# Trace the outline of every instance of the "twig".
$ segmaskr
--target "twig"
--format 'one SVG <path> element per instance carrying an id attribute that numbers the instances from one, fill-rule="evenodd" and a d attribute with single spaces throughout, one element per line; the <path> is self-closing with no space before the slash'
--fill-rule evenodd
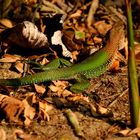
<path id="1" fill-rule="evenodd" d="M 93 24 L 94 20 L 94 15 L 99 5 L 99 0 L 93 0 L 88 14 L 87 21 L 87 26 L 89 27 Z"/>

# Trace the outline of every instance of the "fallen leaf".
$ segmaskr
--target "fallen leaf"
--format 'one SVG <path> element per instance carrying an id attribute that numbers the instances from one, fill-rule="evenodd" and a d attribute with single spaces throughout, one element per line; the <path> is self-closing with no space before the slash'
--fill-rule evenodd
<path id="1" fill-rule="evenodd" d="M 82 12 L 82 10 L 77 10 L 76 12 L 70 15 L 70 18 L 76 18 L 81 16 Z"/>
<path id="2" fill-rule="evenodd" d="M 15 55 L 6 54 L 3 56 L 4 57 L 0 59 L 0 62 L 12 62 L 10 63 L 15 62 L 18 60 L 22 60 L 23 59 L 19 56 Z"/>
<path id="3" fill-rule="evenodd" d="M 22 103 L 23 102 L 13 97 L 11 97 L 4 95 L 0 94 L 0 102 L 1 116 L 3 115 L 5 116 L 7 120 L 21 124 L 23 123 L 22 120 L 22 119 L 24 116 L 22 114 L 24 110 L 24 104 Z"/>
<path id="4" fill-rule="evenodd" d="M 56 80 L 58 81 L 53 81 L 53 84 L 55 85 L 50 85 L 49 88 L 54 92 L 59 92 L 59 93 L 64 91 L 64 89 L 70 84 L 66 81 L 62 81 Z"/>
<path id="5" fill-rule="evenodd" d="M 48 113 L 48 112 L 53 109 L 53 108 L 54 107 L 46 102 L 39 102 L 39 110 L 41 117 L 42 115 L 43 120 L 45 120 L 49 121 L 50 119 Z"/>
<path id="6" fill-rule="evenodd" d="M 124 129 L 126 130 L 122 130 L 117 133 L 118 134 L 122 135 L 123 136 L 128 136 L 128 135 L 131 130 L 129 129 Z"/>
<path id="7" fill-rule="evenodd" d="M 102 43 L 102 39 L 96 36 L 93 38 L 93 39 L 95 43 Z"/>
<path id="8" fill-rule="evenodd" d="M 22 62 L 18 61 L 15 63 L 15 68 L 19 71 L 17 72 L 23 73 L 24 72 L 23 67 L 24 69 L 24 64 Z"/>
<path id="9" fill-rule="evenodd" d="M 0 27 L 7 28 L 12 28 L 13 26 L 12 22 L 8 19 L 0 19 Z"/>
<path id="10" fill-rule="evenodd" d="M 112 27 L 113 26 L 104 22 L 106 21 L 103 20 L 101 21 L 99 21 L 94 24 L 94 27 L 97 29 L 100 34 L 105 35 L 106 35 L 106 34 Z"/>
<path id="11" fill-rule="evenodd" d="M 115 60 L 112 64 L 110 68 L 109 67 L 109 71 L 114 71 L 114 72 L 119 70 L 120 66 L 120 62 L 117 60 Z"/>
<path id="12" fill-rule="evenodd" d="M 2 128 L 0 128 L 0 140 L 6 140 L 6 133 L 4 129 Z"/>
<path id="13" fill-rule="evenodd" d="M 46 90 L 45 86 L 41 85 L 34 84 L 35 89 L 37 93 L 42 94 L 43 94 L 47 91 Z"/>
<path id="14" fill-rule="evenodd" d="M 36 100 L 36 98 L 34 94 L 32 94 L 28 96 L 27 95 L 26 99 L 25 99 L 22 101 L 24 105 L 24 109 L 25 107 L 24 111 L 24 115 L 25 119 L 24 124 L 27 126 L 31 124 L 33 119 L 34 119 L 37 109 L 36 107 L 35 109 L 35 103 L 37 105 L 38 104 Z"/>
<path id="15" fill-rule="evenodd" d="M 138 127 L 134 129 L 127 134 L 130 135 L 137 134 L 137 135 L 140 139 L 140 127 Z"/>

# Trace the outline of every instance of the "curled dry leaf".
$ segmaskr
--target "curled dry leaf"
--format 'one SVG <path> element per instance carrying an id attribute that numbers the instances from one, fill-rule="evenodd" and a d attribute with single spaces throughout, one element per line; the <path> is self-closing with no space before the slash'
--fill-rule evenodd
<path id="1" fill-rule="evenodd" d="M 37 0 L 24 0 L 24 3 L 31 6 L 32 5 L 36 4 L 37 2 Z"/>
<path id="2" fill-rule="evenodd" d="M 132 135 L 137 134 L 138 138 L 140 138 L 140 127 L 138 127 L 136 128 L 131 131 L 129 131 L 128 135 Z"/>
<path id="3" fill-rule="evenodd" d="M 4 95 L 0 94 L 0 105 L 1 115 L 4 115 L 5 116 L 7 120 L 21 124 L 22 124 L 22 120 L 23 116 L 22 115 L 24 108 L 24 104 L 22 103 L 23 102 L 13 97 L 11 97 Z"/>
<path id="4" fill-rule="evenodd" d="M 21 47 L 24 48 L 30 48 L 34 49 L 43 48 L 48 48 L 49 45 L 47 36 L 38 30 L 38 29 L 33 23 L 28 21 L 24 21 L 24 22 L 18 24 L 12 28 L 7 29 L 2 32 L 0 37 L 2 41 L 12 45 L 16 45 Z"/>
<path id="5" fill-rule="evenodd" d="M 82 95 L 79 95 L 75 94 L 77 95 L 74 94 L 72 95 L 69 97 L 68 96 L 69 101 L 74 101 L 74 102 L 82 100 L 88 103 L 90 102 L 88 97 L 86 97 Z"/>
<path id="6" fill-rule="evenodd" d="M 126 129 L 119 131 L 117 134 L 124 136 L 128 136 L 128 134 L 132 131 L 129 129 Z"/>
<path id="7" fill-rule="evenodd" d="M 29 125 L 30 125 L 35 116 L 37 108 L 33 107 L 34 104 L 34 107 L 36 103 L 37 105 L 36 96 L 35 98 L 34 94 L 31 93 L 31 94 L 26 97 L 27 98 L 22 101 L 24 105 L 25 109 L 24 110 L 24 115 L 25 119 L 24 124 L 28 126 Z"/>
<path id="8" fill-rule="evenodd" d="M 39 102 L 39 110 L 40 114 L 44 120 L 45 120 L 49 121 L 50 119 L 48 113 L 49 111 L 53 109 L 53 106 L 49 104 L 46 102 Z"/>

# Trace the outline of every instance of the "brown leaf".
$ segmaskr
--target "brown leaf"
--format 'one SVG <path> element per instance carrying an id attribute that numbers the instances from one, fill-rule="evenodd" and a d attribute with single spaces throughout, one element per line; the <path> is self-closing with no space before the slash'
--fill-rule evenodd
<path id="1" fill-rule="evenodd" d="M 101 43 L 102 41 L 102 39 L 98 37 L 94 36 L 96 37 L 93 38 L 95 43 Z"/>
<path id="2" fill-rule="evenodd" d="M 23 59 L 19 56 L 7 54 L 6 53 L 3 57 L 3 58 L 0 59 L 0 62 L 12 62 L 10 63 L 15 62 L 18 60 L 22 60 Z"/>
<path id="3" fill-rule="evenodd" d="M 46 92 L 46 88 L 42 85 L 40 85 L 34 84 L 35 89 L 37 93 L 42 94 L 44 94 Z"/>
<path id="4" fill-rule="evenodd" d="M 76 43 L 74 40 L 75 34 L 75 30 L 72 28 L 67 28 L 63 30 L 63 35 L 62 39 L 64 43 L 68 48 L 70 51 L 79 50 L 81 50 L 83 46 L 81 46 L 81 44 Z"/>
<path id="5" fill-rule="evenodd" d="M 0 27 L 7 28 L 12 28 L 13 26 L 12 22 L 8 19 L 0 19 Z"/>
<path id="6" fill-rule="evenodd" d="M 23 73 L 24 72 L 23 67 L 24 69 L 24 64 L 22 62 L 18 61 L 15 63 L 15 68 L 21 73 Z"/>
<path id="7" fill-rule="evenodd" d="M 75 13 L 71 14 L 69 18 L 76 18 L 81 16 L 82 14 L 82 10 L 77 10 Z"/>
<path id="8" fill-rule="evenodd" d="M 123 136 L 128 136 L 129 132 L 131 132 L 131 130 L 129 129 L 124 129 L 126 130 L 122 130 L 117 133 L 117 134 L 121 134 Z"/>
<path id="9" fill-rule="evenodd" d="M 34 93 L 31 94 L 26 97 L 27 98 L 22 101 L 24 105 L 24 109 L 25 107 L 24 111 L 24 115 L 25 119 L 24 124 L 27 126 L 31 124 L 33 119 L 34 119 L 36 112 L 36 108 L 32 106 L 35 104 L 37 104 L 36 97 L 35 98 Z"/>
<path id="10" fill-rule="evenodd" d="M 115 60 L 112 64 L 110 68 L 109 67 L 109 71 L 114 71 L 114 72 L 119 70 L 120 66 L 119 68 L 120 64 L 121 63 L 117 60 Z"/>
<path id="11" fill-rule="evenodd" d="M 6 140 L 6 133 L 4 129 L 2 128 L 0 128 L 0 139 L 2 140 Z"/>
<path id="12" fill-rule="evenodd" d="M 47 36 L 38 30 L 37 26 L 31 22 L 27 21 L 25 21 L 23 22 L 18 24 L 12 28 L 6 29 L 1 33 L 2 38 L 2 42 L 8 43 L 8 44 L 13 46 L 14 47 L 16 45 L 22 48 L 29 48 L 33 49 L 44 48 L 48 48 L 49 45 Z"/>
<path id="13" fill-rule="evenodd" d="M 44 120 L 45 120 L 49 121 L 50 119 L 48 113 L 49 111 L 53 109 L 53 106 L 49 104 L 46 102 L 39 102 L 39 106 L 40 114 Z"/>
<path id="14" fill-rule="evenodd" d="M 129 132 L 129 135 L 137 134 L 137 135 L 140 139 L 140 127 L 138 127 Z"/>
<path id="15" fill-rule="evenodd" d="M 62 81 L 56 80 L 58 81 L 53 81 L 54 85 L 50 85 L 49 88 L 54 92 L 61 92 L 68 86 L 68 82 L 66 81 Z"/>
<path id="16" fill-rule="evenodd" d="M 100 34 L 105 35 L 106 34 L 108 30 L 110 30 L 112 26 L 109 24 L 105 23 L 104 19 L 103 21 L 99 21 L 94 24 L 94 26 L 98 31 Z"/>
<path id="17" fill-rule="evenodd" d="M 1 105 L 0 103 L 0 108 L 3 113 L 0 114 L 3 115 L 1 114 L 5 115 L 6 119 L 8 119 L 10 121 L 14 122 L 19 123 L 21 124 L 22 122 L 21 117 L 24 117 L 22 116 L 21 115 L 24 109 L 24 104 L 22 103 L 23 102 L 13 97 L 11 97 L 4 95 L 0 94 L 0 101 Z"/>

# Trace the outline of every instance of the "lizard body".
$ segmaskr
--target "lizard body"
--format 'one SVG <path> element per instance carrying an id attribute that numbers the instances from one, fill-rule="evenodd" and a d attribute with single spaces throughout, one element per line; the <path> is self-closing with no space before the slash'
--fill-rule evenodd
<path id="1" fill-rule="evenodd" d="M 118 49 L 120 39 L 123 33 L 123 25 L 119 23 L 116 23 L 112 28 L 110 32 L 110 37 L 108 41 L 107 42 L 106 46 L 101 49 L 90 56 L 80 63 L 79 64 L 75 64 L 69 67 L 57 68 L 48 70 L 38 73 L 31 75 L 26 76 L 21 78 L 9 79 L 0 79 L 0 85 L 9 86 L 19 86 L 42 82 L 54 80 L 64 80 L 75 79 L 78 74 L 79 76 L 79 74 L 88 79 L 94 77 L 96 77 L 107 71 L 110 66 L 112 63 L 115 53 Z"/>

